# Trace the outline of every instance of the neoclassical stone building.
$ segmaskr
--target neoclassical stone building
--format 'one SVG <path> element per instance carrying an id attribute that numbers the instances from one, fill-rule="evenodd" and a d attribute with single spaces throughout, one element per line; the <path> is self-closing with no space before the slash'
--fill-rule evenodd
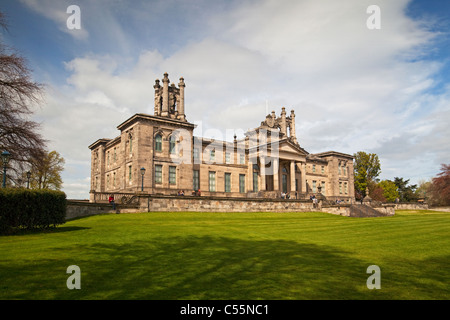
<path id="1" fill-rule="evenodd" d="M 173 195 L 184 189 L 185 195 L 190 195 L 195 191 L 201 190 L 201 196 L 280 198 L 284 192 L 289 194 L 291 199 L 308 199 L 311 195 L 320 193 L 331 200 L 352 201 L 354 198 L 353 156 L 333 151 L 310 154 L 299 145 L 295 132 L 295 114 L 293 109 L 288 116 L 284 107 L 278 118 L 273 110 L 256 128 L 246 132 L 245 137 L 241 139 L 234 137 L 234 141 L 219 141 L 194 136 L 193 131 L 196 126 L 188 121 L 185 112 L 184 92 L 185 88 L 184 78 L 180 78 L 178 87 L 170 83 L 168 74 L 164 73 L 161 86 L 159 79 L 155 83 L 154 115 L 136 114 L 117 126 L 121 134 L 113 139 L 99 139 L 89 146 L 91 153 L 91 200 L 97 195 L 117 194 L 139 192 Z"/>

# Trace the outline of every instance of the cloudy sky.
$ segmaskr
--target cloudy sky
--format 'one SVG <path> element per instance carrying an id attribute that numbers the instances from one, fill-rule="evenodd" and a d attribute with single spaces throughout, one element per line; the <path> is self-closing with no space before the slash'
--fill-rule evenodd
<path id="1" fill-rule="evenodd" d="M 90 187 L 90 151 L 87 147 L 99 138 L 114 138 L 120 134 L 116 127 L 135 113 L 153 113 L 153 83 L 168 71 L 171 82 L 178 83 L 179 77 L 184 77 L 186 84 L 186 115 L 190 122 L 201 124 L 194 134 L 207 137 L 216 129 L 225 136 L 227 130 L 243 131 L 257 126 L 272 109 L 279 116 L 282 107 L 295 110 L 297 135 L 300 145 L 311 153 L 333 150 L 351 154 L 361 151 L 377 153 L 381 161 L 381 179 L 406 178 L 415 184 L 422 179 L 429 179 L 438 173 L 441 163 L 450 163 L 450 3 L 446 1 L 368 0 L 167 0 L 160 1 L 81 0 L 22 0 L 18 1 L 2 1 L 0 8 L 8 17 L 9 31 L 2 34 L 3 41 L 19 50 L 28 59 L 35 80 L 46 85 L 45 103 L 35 111 L 35 120 L 42 123 L 43 134 L 49 141 L 49 149 L 58 151 L 66 160 L 63 189 L 71 199 L 87 199 Z M 74 16 L 66 10 L 71 4 L 80 7 L 80 29 L 69 29 L 67 23 Z M 366 12 L 371 4 L 380 8 L 378 21 L 373 11 Z M 368 28 L 372 26 L 378 22 L 380 29 Z"/>

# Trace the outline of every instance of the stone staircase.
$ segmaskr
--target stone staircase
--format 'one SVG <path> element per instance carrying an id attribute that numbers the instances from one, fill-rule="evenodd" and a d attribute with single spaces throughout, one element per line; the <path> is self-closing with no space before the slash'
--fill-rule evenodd
<path id="1" fill-rule="evenodd" d="M 350 217 L 376 217 L 387 216 L 386 214 L 377 210 L 370 206 L 363 204 L 352 204 L 350 207 Z"/>

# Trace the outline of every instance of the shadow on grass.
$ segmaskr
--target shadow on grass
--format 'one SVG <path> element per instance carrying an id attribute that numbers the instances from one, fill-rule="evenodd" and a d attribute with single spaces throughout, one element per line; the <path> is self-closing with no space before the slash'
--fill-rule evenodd
<path id="1" fill-rule="evenodd" d="M 372 263 L 353 258 L 348 252 L 338 251 L 332 247 L 281 240 L 246 240 L 234 238 L 203 236 L 174 237 L 160 238 L 123 244 L 94 244 L 77 248 L 72 259 L 29 261 L 22 261 L 20 265 L 9 262 L 1 266 L 0 281 L 0 298 L 5 299 L 160 299 L 164 300 L 185 299 L 251 299 L 270 299 L 275 300 L 300 299 L 402 299 L 398 292 L 390 290 L 369 290 L 366 286 L 367 276 L 366 269 Z M 69 276 L 66 272 L 67 267 L 74 264 L 81 268 L 81 290 L 68 290 L 65 282 Z M 401 283 L 408 275 L 394 274 L 395 279 Z M 444 259 L 435 261 L 434 267 L 445 263 Z M 412 279 L 408 279 L 408 285 L 419 285 Z"/>
<path id="2" fill-rule="evenodd" d="M 0 234 L 0 238 L 2 236 L 19 236 L 37 234 L 42 234 L 57 233 L 68 232 L 79 231 L 87 229 L 91 229 L 89 227 L 69 226 L 59 226 L 57 227 L 52 227 L 44 229 L 38 228 L 29 229 L 23 228 L 13 230 L 9 230 L 8 232 L 4 234 Z"/>

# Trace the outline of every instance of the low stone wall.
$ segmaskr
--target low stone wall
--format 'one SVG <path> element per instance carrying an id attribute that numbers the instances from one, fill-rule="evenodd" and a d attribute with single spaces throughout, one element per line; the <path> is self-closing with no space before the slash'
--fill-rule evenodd
<path id="1" fill-rule="evenodd" d="M 137 200 L 132 204 L 116 204 L 116 211 L 112 210 L 111 205 L 106 202 L 100 203 L 92 203 L 85 201 L 67 200 L 67 209 L 66 220 L 68 220 L 80 217 L 104 213 L 126 213 L 149 212 L 181 212 L 185 211 L 196 212 L 290 212 L 321 211 L 321 207 L 320 202 L 316 209 L 311 200 L 271 199 L 239 198 L 205 197 L 185 196 L 146 195 L 137 195 Z"/>
<path id="2" fill-rule="evenodd" d="M 329 205 L 322 205 L 321 200 L 316 208 L 311 200 L 281 199 L 247 198 L 233 198 L 211 197 L 152 195 L 138 193 L 132 199 L 132 203 L 116 205 L 116 211 L 112 210 L 112 206 L 105 201 L 102 203 L 92 203 L 85 201 L 68 200 L 67 205 L 67 211 L 66 220 L 74 219 L 74 218 L 103 213 L 127 213 L 150 212 L 182 212 L 186 211 L 193 212 L 301 212 L 320 211 L 345 216 L 351 216 L 351 204 Z M 394 205 L 377 208 L 383 215 L 391 215 L 395 213 Z"/>
<path id="3" fill-rule="evenodd" d="M 91 203 L 84 201 L 68 200 L 66 208 L 66 220 L 68 220 L 80 217 L 101 213 L 107 212 L 113 208 L 108 204 Z"/>
<path id="4" fill-rule="evenodd" d="M 126 205 L 117 205 L 115 210 L 113 210 L 111 205 L 107 202 L 101 203 L 91 203 L 87 201 L 69 200 L 68 199 L 66 207 L 66 220 L 70 220 L 76 218 L 93 215 L 105 213 L 126 213 L 141 212 L 138 206 Z"/>
<path id="5" fill-rule="evenodd" d="M 400 210 L 428 210 L 428 204 L 424 203 L 397 203 L 399 204 L 395 204 L 395 209 Z"/>
<path id="6" fill-rule="evenodd" d="M 161 196 L 149 196 L 150 204 L 149 202 L 148 211 L 184 211 L 201 212 L 205 211 L 212 212 L 284 212 L 307 211 L 320 211 L 320 206 L 317 208 L 314 207 L 312 201 L 308 200 L 267 199 L 243 198 L 228 198 L 206 197 L 189 197 L 183 196 L 179 197 Z"/>
<path id="7" fill-rule="evenodd" d="M 342 205 L 335 205 L 323 206 L 321 211 L 337 215 L 346 216 L 350 216 L 350 205 L 348 204 L 344 204 Z"/>

